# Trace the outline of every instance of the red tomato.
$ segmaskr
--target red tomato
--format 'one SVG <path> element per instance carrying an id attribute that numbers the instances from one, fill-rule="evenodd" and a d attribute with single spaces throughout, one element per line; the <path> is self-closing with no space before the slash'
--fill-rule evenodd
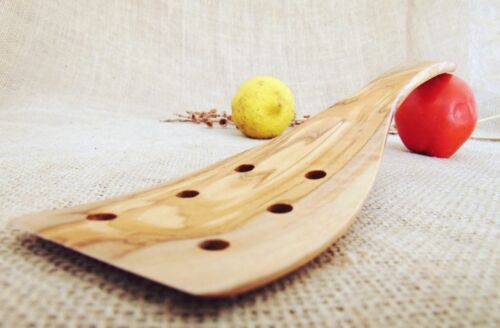
<path id="1" fill-rule="evenodd" d="M 401 105 L 394 116 L 398 132 L 404 144 L 410 151 L 431 156 L 446 158 L 452 156 L 469 137 L 475 128 L 477 120 L 477 113 L 475 100 L 472 91 L 463 80 L 450 74 L 442 74 L 426 82 L 413 91 Z"/>

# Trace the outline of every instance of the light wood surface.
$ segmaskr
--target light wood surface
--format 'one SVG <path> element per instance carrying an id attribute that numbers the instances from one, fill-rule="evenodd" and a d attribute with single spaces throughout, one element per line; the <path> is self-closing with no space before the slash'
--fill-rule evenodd
<path id="1" fill-rule="evenodd" d="M 343 234 L 353 221 L 373 185 L 382 155 L 393 110 L 417 86 L 436 75 L 454 70 L 454 63 L 424 63 L 414 67 L 392 71 L 372 82 L 353 96 L 336 104 L 279 137 L 185 177 L 133 194 L 65 209 L 28 215 L 14 220 L 14 224 L 46 239 L 128 271 L 194 295 L 223 297 L 238 294 L 263 285 L 303 265 L 327 248 Z"/>

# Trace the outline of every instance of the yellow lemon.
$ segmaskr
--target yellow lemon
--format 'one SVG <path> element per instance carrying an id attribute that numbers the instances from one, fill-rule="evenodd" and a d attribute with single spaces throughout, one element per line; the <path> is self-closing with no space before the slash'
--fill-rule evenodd
<path id="1" fill-rule="evenodd" d="M 272 138 L 281 134 L 290 124 L 295 117 L 294 106 L 294 100 L 292 92 L 283 82 L 276 78 L 268 76 L 256 76 L 243 83 L 238 90 L 232 101 L 232 120 L 240 130 L 248 137 L 262 139 Z"/>

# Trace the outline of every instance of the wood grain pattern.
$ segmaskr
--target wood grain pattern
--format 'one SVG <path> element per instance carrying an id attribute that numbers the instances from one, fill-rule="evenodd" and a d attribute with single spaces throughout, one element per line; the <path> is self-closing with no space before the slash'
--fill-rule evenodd
<path id="1" fill-rule="evenodd" d="M 189 293 L 202 296 L 225 296 L 234 295 L 265 284 L 293 270 L 316 256 L 342 235 L 354 219 L 370 190 L 377 172 L 394 108 L 417 86 L 436 75 L 454 70 L 454 63 L 428 63 L 387 73 L 369 84 L 353 96 L 338 103 L 279 137 L 187 176 L 143 191 L 116 198 L 60 210 L 28 215 L 14 220 L 14 224 L 44 238 L 123 269 Z"/>

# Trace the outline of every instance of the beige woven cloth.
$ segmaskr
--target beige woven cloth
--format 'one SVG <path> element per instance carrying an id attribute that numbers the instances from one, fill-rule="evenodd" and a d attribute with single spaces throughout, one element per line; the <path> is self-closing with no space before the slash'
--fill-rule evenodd
<path id="1" fill-rule="evenodd" d="M 500 326 L 500 287 L 500 143 L 470 141 L 448 161 L 407 153 L 396 135 L 389 138 L 383 163 L 374 188 L 349 233 L 307 266 L 263 288 L 229 300 L 200 300 L 119 270 L 31 236 L 6 225 L 12 217 L 42 209 L 64 207 L 117 195 L 163 182 L 202 167 L 260 143 L 241 136 L 236 129 L 209 129 L 201 126 L 159 123 L 159 119 L 190 109 L 229 108 L 230 99 L 240 82 L 258 73 L 278 76 L 294 90 L 299 114 L 313 114 L 353 92 L 380 73 L 396 65 L 424 59 L 450 59 L 459 65 L 458 73 L 472 84 L 482 118 L 500 113 L 500 7 L 497 1 L 215 1 L 34 1 L 0 0 L 0 327 L 182 327 L 186 326 L 231 327 L 369 327 L 425 327 Z M 478 133 L 500 133 L 498 120 L 481 125 Z"/>

